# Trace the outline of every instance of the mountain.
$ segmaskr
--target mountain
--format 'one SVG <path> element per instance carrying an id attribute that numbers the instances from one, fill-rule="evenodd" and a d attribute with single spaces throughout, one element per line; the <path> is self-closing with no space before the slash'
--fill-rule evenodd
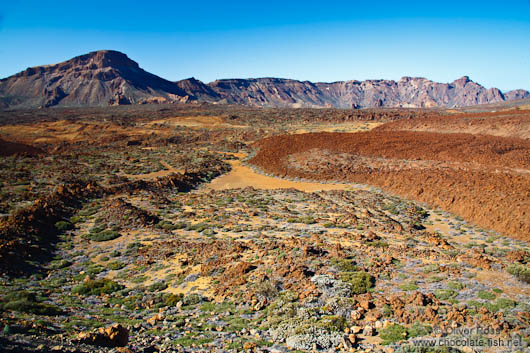
<path id="1" fill-rule="evenodd" d="M 495 103 L 530 98 L 530 92 L 520 89 L 504 93 L 496 88 L 487 89 L 465 76 L 450 83 L 440 83 L 417 77 L 403 77 L 399 81 L 389 80 L 343 81 L 328 83 L 317 83 L 277 78 L 230 79 L 219 80 L 206 84 L 194 78 L 172 82 L 147 72 L 124 54 L 116 51 L 104 50 L 89 53 L 58 64 L 30 68 L 0 81 L 0 107 L 23 108 L 62 106 L 103 106 L 108 105 L 183 102 L 203 102 L 241 104 L 266 107 L 326 107 L 349 108 L 388 107 L 411 107 L 415 108 L 432 107 L 460 107 L 481 104 Z"/>
<path id="2" fill-rule="evenodd" d="M 76 57 L 65 62 L 53 65 L 34 67 L 0 81 L 0 92 L 4 105 L 12 105 L 26 107 L 73 106 L 100 106 L 122 104 L 140 103 L 153 101 L 185 101 L 190 97 L 174 83 L 147 72 L 140 68 L 138 64 L 130 59 L 125 54 L 115 51 L 103 50 Z"/>
<path id="3" fill-rule="evenodd" d="M 388 107 L 409 107 L 418 108 L 441 107 L 459 107 L 480 104 L 502 102 L 507 100 L 522 99 L 530 96 L 528 91 L 521 90 L 511 91 L 504 94 L 497 88 L 486 89 L 465 76 L 450 83 L 439 83 L 423 78 L 402 77 L 399 81 L 387 80 L 343 81 L 328 83 L 312 83 L 308 81 L 299 81 L 273 78 L 217 80 L 209 84 L 223 99 L 230 103 L 245 104 L 257 106 L 289 107 L 326 107 L 349 108 Z"/>

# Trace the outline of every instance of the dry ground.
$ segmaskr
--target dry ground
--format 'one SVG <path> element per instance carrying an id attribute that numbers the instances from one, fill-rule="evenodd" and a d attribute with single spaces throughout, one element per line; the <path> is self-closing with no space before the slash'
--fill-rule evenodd
<path id="1" fill-rule="evenodd" d="M 412 351 L 415 339 L 474 338 L 464 334 L 447 334 L 450 328 L 481 326 L 498 330 L 484 338 L 519 338 L 522 345 L 530 342 L 530 248 L 527 242 L 505 236 L 524 238 L 528 228 L 529 141 L 524 139 L 463 134 L 387 131 L 396 120 L 409 123 L 447 118 L 439 111 L 389 110 L 261 109 L 224 106 L 154 106 L 0 112 L 0 133 L 10 150 L 0 157 L 0 350 L 7 352 L 219 352 L 356 351 L 386 353 Z M 129 330 L 127 348 L 116 348 L 110 337 L 97 336 L 97 328 L 119 323 Z M 464 119 L 493 119 L 506 129 L 502 115 L 460 116 Z M 260 148 L 250 161 L 270 172 L 267 176 L 244 160 Z M 371 186 L 407 196 L 409 201 Z M 484 352 L 499 352 L 485 343 Z"/>

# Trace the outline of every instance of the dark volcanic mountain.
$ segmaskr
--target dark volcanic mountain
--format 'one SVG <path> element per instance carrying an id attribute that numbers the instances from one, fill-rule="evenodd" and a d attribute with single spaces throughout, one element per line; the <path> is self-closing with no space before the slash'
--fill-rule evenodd
<path id="1" fill-rule="evenodd" d="M 388 80 L 342 81 L 330 83 L 316 83 L 278 78 L 232 79 L 219 80 L 206 84 L 194 78 L 173 82 L 161 78 L 145 71 L 123 53 L 108 50 L 89 53 L 58 64 L 30 68 L 0 81 L 0 106 L 18 108 L 61 106 L 86 106 L 201 101 L 216 103 L 229 103 L 268 107 L 327 107 L 350 108 L 385 107 L 458 107 L 530 98 L 530 92 L 523 90 L 516 90 L 504 93 L 495 88 L 487 89 L 465 76 L 450 83 L 438 83 L 422 78 L 404 77 L 398 81 Z"/>
<path id="2" fill-rule="evenodd" d="M 186 93 L 174 83 L 147 72 L 140 68 L 138 64 L 128 58 L 125 54 L 115 51 L 106 50 L 89 53 L 58 64 L 29 68 L 24 71 L 0 81 L 0 93 L 3 103 L 8 106 L 17 105 L 25 107 L 74 106 L 99 106 L 138 103 L 156 101 L 187 101 Z"/>

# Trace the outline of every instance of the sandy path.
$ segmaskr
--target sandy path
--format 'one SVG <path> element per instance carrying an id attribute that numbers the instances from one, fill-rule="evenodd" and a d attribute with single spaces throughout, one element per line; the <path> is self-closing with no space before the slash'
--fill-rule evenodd
<path id="1" fill-rule="evenodd" d="M 233 166 L 231 171 L 213 180 L 203 188 L 204 191 L 215 190 L 221 190 L 237 188 L 253 187 L 259 189 L 278 189 L 293 188 L 301 191 L 308 192 L 331 190 L 350 190 L 367 189 L 370 187 L 359 184 L 337 183 L 324 183 L 312 182 L 294 181 L 271 177 L 257 173 L 251 168 L 245 165 L 239 160 L 232 160 L 228 162 Z"/>

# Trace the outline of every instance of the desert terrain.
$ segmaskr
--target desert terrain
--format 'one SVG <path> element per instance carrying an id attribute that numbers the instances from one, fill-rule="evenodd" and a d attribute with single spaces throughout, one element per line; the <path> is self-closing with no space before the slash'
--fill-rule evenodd
<path id="1" fill-rule="evenodd" d="M 526 352 L 530 341 L 530 113 L 524 106 L 509 105 L 473 111 L 467 109 L 317 109 L 263 108 L 203 103 L 199 104 L 155 104 L 84 108 L 56 108 L 0 111 L 0 346 L 3 352 L 450 352 Z M 446 342 L 468 341 L 468 348 Z"/>

